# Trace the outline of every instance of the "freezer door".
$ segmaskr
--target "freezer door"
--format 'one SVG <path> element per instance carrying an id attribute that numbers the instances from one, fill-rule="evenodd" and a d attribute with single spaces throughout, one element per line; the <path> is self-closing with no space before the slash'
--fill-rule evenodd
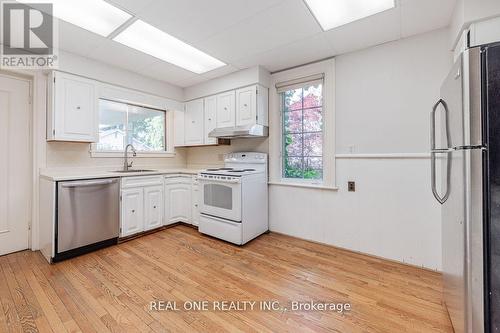
<path id="1" fill-rule="evenodd" d="M 465 195 L 465 187 L 466 187 L 464 175 L 465 151 L 461 150 L 450 153 L 436 153 L 438 162 L 442 165 L 441 169 L 442 178 L 446 178 L 449 171 L 451 177 L 449 196 L 442 206 L 442 233 L 444 296 L 445 302 L 453 325 L 456 333 L 460 333 L 469 332 L 466 329 L 466 311 L 467 307 L 466 300 L 466 245 L 465 224 L 466 220 Z M 451 169 L 446 166 L 445 161 L 451 162 Z"/>
<path id="2" fill-rule="evenodd" d="M 431 151 L 438 151 L 447 150 L 454 147 L 462 145 L 464 141 L 463 128 L 463 82 L 462 78 L 463 68 L 463 56 L 460 56 L 442 86 L 441 91 L 441 99 L 435 105 L 431 114 Z"/>
<path id="3" fill-rule="evenodd" d="M 483 146 L 483 129 L 481 73 L 481 52 L 479 48 L 475 48 L 466 51 L 460 56 L 447 77 L 441 88 L 441 98 L 435 105 L 431 117 L 431 151 L 435 151 L 444 150 L 452 148 L 466 148 Z"/>

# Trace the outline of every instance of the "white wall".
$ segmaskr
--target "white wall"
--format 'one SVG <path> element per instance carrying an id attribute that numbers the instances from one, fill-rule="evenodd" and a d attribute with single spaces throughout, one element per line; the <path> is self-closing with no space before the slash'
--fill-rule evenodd
<path id="1" fill-rule="evenodd" d="M 441 30 L 336 57 L 336 124 L 336 154 L 343 154 L 336 161 L 336 180 L 339 191 L 309 189 L 276 185 L 270 185 L 270 230 L 282 233 L 437 270 L 441 270 L 441 229 L 440 208 L 433 198 L 430 189 L 430 163 L 427 154 L 429 147 L 429 116 L 430 108 L 439 96 L 440 85 L 451 67 L 452 54 L 449 50 L 449 30 Z M 230 146 L 207 148 L 189 148 L 187 155 L 188 165 L 199 165 L 205 162 L 221 164 L 219 154 L 241 150 L 267 151 L 269 140 L 260 139 L 256 141 L 248 140 L 237 140 Z M 271 127 L 276 129 L 277 110 L 273 107 L 270 111 Z M 356 192 L 347 192 L 347 181 L 356 181 Z M 353 144 L 356 154 L 347 154 Z"/>

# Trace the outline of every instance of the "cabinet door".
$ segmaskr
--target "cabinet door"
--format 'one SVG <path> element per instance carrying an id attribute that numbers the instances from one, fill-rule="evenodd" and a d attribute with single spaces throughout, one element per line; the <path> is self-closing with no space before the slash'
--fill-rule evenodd
<path id="1" fill-rule="evenodd" d="M 180 147 L 185 146 L 185 115 L 184 111 L 175 110 L 174 113 L 174 146 L 176 147 Z"/>
<path id="2" fill-rule="evenodd" d="M 157 228 L 163 226 L 163 216 L 164 212 L 163 207 L 163 186 L 155 186 L 153 187 L 147 187 L 144 189 L 145 209 L 145 221 L 144 230 L 149 230 Z"/>
<path id="3" fill-rule="evenodd" d="M 236 123 L 235 118 L 235 91 L 229 92 L 217 95 L 217 105 L 216 120 L 217 128 L 234 127 Z"/>
<path id="4" fill-rule="evenodd" d="M 198 226 L 199 224 L 200 211 L 199 206 L 199 197 L 200 193 L 198 184 L 193 184 L 192 189 L 192 224 Z"/>
<path id="5" fill-rule="evenodd" d="M 204 125 L 205 129 L 204 130 L 205 144 L 217 144 L 217 138 L 212 138 L 207 135 L 216 128 L 217 124 L 216 122 L 217 104 L 217 96 L 212 96 L 205 98 L 204 103 Z"/>
<path id="6" fill-rule="evenodd" d="M 256 87 L 254 86 L 240 89 L 236 91 L 236 126 L 250 125 L 255 124 L 257 120 L 256 118 L 257 114 L 257 107 L 256 103 L 257 99 Z"/>
<path id="7" fill-rule="evenodd" d="M 67 74 L 58 73 L 53 77 L 55 78 L 54 87 L 55 101 L 52 112 L 55 125 L 52 135 L 52 139 L 62 141 L 98 142 L 97 101 L 95 84 L 93 81 Z"/>
<path id="8" fill-rule="evenodd" d="M 133 189 L 126 189 L 122 190 L 121 224 L 120 231 L 120 237 L 124 237 L 132 235 L 144 231 L 144 222 L 143 203 L 144 197 L 142 188 L 135 188 Z"/>
<path id="9" fill-rule="evenodd" d="M 185 145 L 202 145 L 204 141 L 204 126 L 203 122 L 204 118 L 204 100 L 202 99 L 186 102 L 185 121 Z"/>
<path id="10" fill-rule="evenodd" d="M 170 184 L 165 186 L 166 191 L 165 200 L 165 224 L 167 225 L 179 222 L 191 223 L 191 186 L 186 184 Z"/>

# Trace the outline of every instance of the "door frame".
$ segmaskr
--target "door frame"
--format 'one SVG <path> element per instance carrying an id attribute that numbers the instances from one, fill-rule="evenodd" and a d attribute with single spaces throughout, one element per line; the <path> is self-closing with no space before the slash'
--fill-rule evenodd
<path id="1" fill-rule="evenodd" d="M 38 235 L 39 230 L 38 217 L 38 213 L 39 205 L 38 201 L 39 173 L 38 171 L 45 162 L 45 144 L 40 145 L 40 138 L 43 137 L 45 122 L 45 95 L 43 92 L 46 88 L 46 84 L 43 79 L 44 74 L 39 70 L 27 70 L 1 69 L 0 76 L 4 77 L 29 82 L 29 93 L 30 99 L 29 118 L 30 122 L 29 127 L 30 142 L 31 170 L 31 179 L 29 201 L 28 205 L 31 211 L 31 217 L 28 223 L 28 231 L 27 235 L 28 241 L 28 249 L 37 250 L 39 246 Z M 41 128 L 40 124 L 44 125 Z"/>

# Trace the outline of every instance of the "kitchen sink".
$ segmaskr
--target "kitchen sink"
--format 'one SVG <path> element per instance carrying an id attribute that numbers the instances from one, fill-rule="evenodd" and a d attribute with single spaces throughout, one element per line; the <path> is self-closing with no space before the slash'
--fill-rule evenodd
<path id="1" fill-rule="evenodd" d="M 137 169 L 132 169 L 128 170 L 121 170 L 113 171 L 111 172 L 122 173 L 133 173 L 150 172 L 156 172 L 157 170 L 138 169 Z"/>

